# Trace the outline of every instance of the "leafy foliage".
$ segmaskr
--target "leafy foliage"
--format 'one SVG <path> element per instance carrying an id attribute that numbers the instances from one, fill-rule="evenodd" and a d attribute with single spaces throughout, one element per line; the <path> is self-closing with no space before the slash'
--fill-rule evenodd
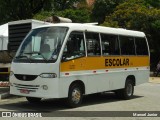
<path id="1" fill-rule="evenodd" d="M 151 7 L 160 8 L 160 0 L 145 0 L 147 4 L 148 3 Z"/>
<path id="2" fill-rule="evenodd" d="M 92 10 L 92 19 L 97 22 L 102 23 L 104 22 L 105 18 L 105 16 L 107 16 L 111 14 L 114 10 L 117 5 L 123 1 L 124 0 L 96 0 L 94 6 Z"/>
<path id="3" fill-rule="evenodd" d="M 67 10 L 57 12 L 56 14 L 59 16 L 66 17 L 67 18 L 69 18 L 73 21 L 71 22 L 79 23 L 83 23 L 91 21 L 90 20 L 90 12 L 86 9 L 74 9 L 76 10 L 72 9 L 65 9 Z"/>
<path id="4" fill-rule="evenodd" d="M 47 18 L 53 15 L 53 13 L 48 11 L 42 11 L 34 15 L 33 19 L 35 19 L 43 21 Z"/>
<path id="5" fill-rule="evenodd" d="M 50 14 L 50 12 L 53 13 L 57 11 L 64 10 L 70 8 L 75 8 L 77 3 L 79 3 L 79 1 L 84 1 L 82 0 L 0 0 L 0 16 L 2 16 L 4 17 L 1 17 L 0 24 L 5 23 L 9 21 L 25 19 L 38 18 L 43 19 L 43 15 L 46 16 L 46 14 Z M 37 17 L 34 17 L 35 15 Z"/>
<path id="6" fill-rule="evenodd" d="M 49 10 L 50 4 L 49 5 L 50 0 L 22 0 L 0 0 L 0 16 L 4 16 L 2 17 L 1 18 L 0 23 L 3 23 L 14 20 L 27 19 L 28 17 L 28 19 L 33 17 L 33 15 L 37 13 L 43 9 L 45 9 Z"/>
<path id="7" fill-rule="evenodd" d="M 51 3 L 53 4 L 55 9 L 58 10 L 62 11 L 60 10 L 62 10 L 74 8 L 76 7 L 78 3 L 83 1 L 85 0 L 53 0 L 55 1 Z"/>
<path id="8" fill-rule="evenodd" d="M 149 35 L 151 32 L 151 28 L 156 27 L 158 23 L 159 25 L 160 15 L 160 10 L 155 8 L 150 8 L 146 7 L 143 1 L 144 0 L 139 0 L 135 2 L 130 2 L 134 0 L 130 0 L 130 1 L 125 2 L 116 7 L 116 10 L 110 15 L 106 17 L 105 22 L 101 25 L 105 26 L 120 27 L 130 29 L 142 31 L 146 32 Z"/>

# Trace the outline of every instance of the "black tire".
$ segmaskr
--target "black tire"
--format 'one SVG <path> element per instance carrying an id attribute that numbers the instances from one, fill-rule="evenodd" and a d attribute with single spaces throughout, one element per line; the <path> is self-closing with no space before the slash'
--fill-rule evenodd
<path id="1" fill-rule="evenodd" d="M 28 97 L 25 98 L 27 99 L 29 103 L 34 103 L 35 104 L 40 102 L 41 100 L 41 98 Z"/>
<path id="2" fill-rule="evenodd" d="M 116 96 L 119 98 L 127 100 L 132 98 L 133 97 L 134 89 L 134 85 L 132 81 L 131 80 L 127 80 L 125 84 L 125 88 L 118 90 L 115 91 Z"/>
<path id="3" fill-rule="evenodd" d="M 68 106 L 72 108 L 74 108 L 80 106 L 82 102 L 82 97 L 83 97 L 82 93 L 82 89 L 79 85 L 75 84 L 71 86 L 69 90 L 67 101 Z"/>

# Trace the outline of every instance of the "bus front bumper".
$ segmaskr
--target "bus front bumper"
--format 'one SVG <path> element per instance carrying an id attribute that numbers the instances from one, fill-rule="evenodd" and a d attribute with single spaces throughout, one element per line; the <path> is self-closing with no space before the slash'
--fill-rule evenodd
<path id="1" fill-rule="evenodd" d="M 58 89 L 58 78 L 44 78 L 46 79 L 39 77 L 38 76 L 35 80 L 31 81 L 24 81 L 18 80 L 13 76 L 14 77 L 10 77 L 10 94 L 21 96 L 29 97 L 46 98 L 60 98 Z"/>

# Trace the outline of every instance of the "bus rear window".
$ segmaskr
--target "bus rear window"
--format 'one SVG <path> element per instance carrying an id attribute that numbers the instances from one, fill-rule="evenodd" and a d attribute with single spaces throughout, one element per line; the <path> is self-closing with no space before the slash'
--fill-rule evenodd
<path id="1" fill-rule="evenodd" d="M 136 50 L 136 54 L 139 55 L 148 55 L 148 49 L 147 45 L 146 40 L 145 38 L 137 37 L 135 38 Z"/>
<path id="2" fill-rule="evenodd" d="M 124 36 L 119 36 L 121 49 L 121 55 L 135 55 L 136 53 L 135 52 L 135 48 L 134 37 Z"/>

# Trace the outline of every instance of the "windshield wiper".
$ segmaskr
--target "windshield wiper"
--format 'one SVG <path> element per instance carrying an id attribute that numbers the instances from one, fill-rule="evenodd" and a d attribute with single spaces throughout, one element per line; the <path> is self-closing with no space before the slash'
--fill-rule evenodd
<path id="1" fill-rule="evenodd" d="M 41 52 L 37 52 L 36 51 L 32 52 L 24 53 L 25 54 L 31 54 L 29 55 L 34 54 L 36 54 L 41 55 L 43 59 L 47 62 L 48 61 L 43 55 Z"/>
<path id="2" fill-rule="evenodd" d="M 19 58 L 27 58 L 31 64 L 31 61 L 28 57 L 23 55 L 24 56 L 20 55 L 15 57 L 16 59 Z"/>

